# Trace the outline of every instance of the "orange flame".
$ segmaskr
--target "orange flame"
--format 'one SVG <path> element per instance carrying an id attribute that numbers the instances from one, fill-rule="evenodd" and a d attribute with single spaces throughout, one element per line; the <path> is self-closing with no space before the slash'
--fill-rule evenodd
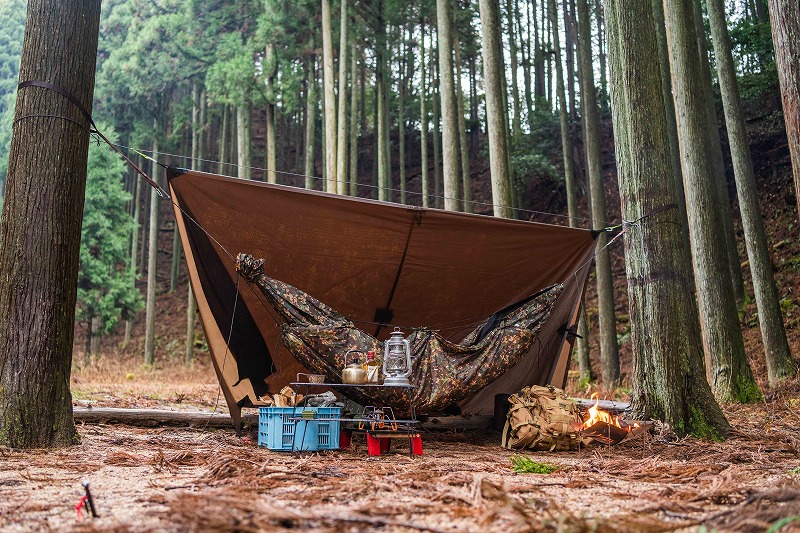
<path id="1" fill-rule="evenodd" d="M 630 431 L 633 427 L 637 427 L 638 424 L 631 426 L 621 421 L 619 417 L 615 417 L 599 408 L 599 397 L 598 393 L 593 393 L 591 399 L 595 400 L 596 404 L 588 409 L 588 418 L 585 420 L 581 429 L 586 429 L 599 422 L 603 422 Z"/>

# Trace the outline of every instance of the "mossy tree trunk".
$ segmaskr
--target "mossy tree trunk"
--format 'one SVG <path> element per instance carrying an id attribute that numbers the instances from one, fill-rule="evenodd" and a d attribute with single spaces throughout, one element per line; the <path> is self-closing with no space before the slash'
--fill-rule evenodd
<path id="1" fill-rule="evenodd" d="M 731 43 L 725 19 L 725 7 L 722 0 L 706 0 L 728 133 L 747 253 L 749 261 L 766 359 L 769 383 L 775 385 L 780 381 L 795 374 L 797 370 L 788 345 L 763 222 L 746 129 L 731 50 Z"/>
<path id="2" fill-rule="evenodd" d="M 725 242 L 720 239 L 721 224 L 713 163 L 710 158 L 708 129 L 709 125 L 698 48 L 698 40 L 695 29 L 693 0 L 665 0 L 665 16 L 679 137 L 698 304 L 710 382 L 715 395 L 722 402 L 751 402 L 761 398 L 745 355 Z"/>
<path id="3" fill-rule="evenodd" d="M 648 213 L 656 213 L 641 224 L 629 227 L 624 239 L 633 353 L 633 376 L 632 409 L 636 415 L 663 420 L 680 434 L 691 434 L 717 439 L 726 437 L 730 428 L 705 378 L 701 337 L 692 289 L 683 275 L 688 268 L 679 222 L 678 210 L 670 208 L 677 200 L 670 159 L 656 42 L 653 30 L 653 14 L 650 2 L 639 0 L 607 0 L 605 13 L 609 48 L 614 131 L 623 220 L 637 220 Z"/>
<path id="4" fill-rule="evenodd" d="M 0 219 L 0 343 L 0 445 L 21 448 L 64 446 L 73 443 L 76 437 L 69 386 L 70 378 L 80 242 L 85 190 L 89 136 L 86 120 L 76 106 L 59 93 L 30 85 L 17 93 L 16 114 L 9 155 L 3 210 Z M 88 110 L 92 108 L 100 8 L 100 0 L 29 0 L 19 75 L 21 81 L 35 80 L 57 84 L 70 93 Z"/>

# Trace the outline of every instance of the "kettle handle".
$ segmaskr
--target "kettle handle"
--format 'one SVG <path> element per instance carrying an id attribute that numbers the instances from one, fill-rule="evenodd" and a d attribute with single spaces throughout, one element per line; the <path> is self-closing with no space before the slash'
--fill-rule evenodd
<path id="1" fill-rule="evenodd" d="M 367 353 L 363 350 L 356 349 L 352 349 L 347 351 L 345 355 L 344 366 L 346 367 L 348 364 L 348 360 L 351 353 L 359 353 L 363 354 Z"/>

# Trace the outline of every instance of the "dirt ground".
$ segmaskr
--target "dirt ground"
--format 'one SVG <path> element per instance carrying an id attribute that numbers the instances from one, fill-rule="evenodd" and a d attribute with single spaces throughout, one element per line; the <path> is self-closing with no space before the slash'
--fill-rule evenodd
<path id="1" fill-rule="evenodd" d="M 528 457 L 560 468 L 550 475 L 515 473 L 511 467 L 513 453 L 499 447 L 499 435 L 482 431 L 424 433 L 424 456 L 410 459 L 405 444 L 396 444 L 394 453 L 369 459 L 363 437 L 356 437 L 350 449 L 332 452 L 289 454 L 260 449 L 250 438 L 238 438 L 232 430 L 153 428 L 89 425 L 79 426 L 81 443 L 63 450 L 21 451 L 0 448 L 0 530 L 5 531 L 434 531 L 463 532 L 502 531 L 800 531 L 800 492 L 800 385 L 792 384 L 757 406 L 730 406 L 725 409 L 737 433 L 724 444 L 690 439 L 677 440 L 664 430 L 616 447 L 597 446 L 577 452 L 529 453 Z M 76 404 L 204 409 L 213 410 L 218 386 L 201 363 L 180 375 L 155 369 L 127 379 L 124 366 L 75 372 Z M 100 518 L 77 520 L 74 507 L 82 494 L 82 479 L 90 480 Z M 194 385 L 179 385 L 191 376 Z"/>

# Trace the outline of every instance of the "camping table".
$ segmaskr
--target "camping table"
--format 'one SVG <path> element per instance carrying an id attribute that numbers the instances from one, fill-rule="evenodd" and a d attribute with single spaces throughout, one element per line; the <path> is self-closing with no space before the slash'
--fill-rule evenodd
<path id="1" fill-rule="evenodd" d="M 394 425 L 396 429 L 388 430 L 370 428 L 366 430 L 367 435 L 376 438 L 395 438 L 400 434 L 408 435 L 409 445 L 409 455 L 413 457 L 414 453 L 414 439 L 420 437 L 413 426 L 418 423 L 413 396 L 409 402 L 410 419 L 385 419 L 381 421 L 388 425 Z M 389 385 L 370 383 L 357 385 L 340 383 L 326 383 L 292 382 L 291 385 L 298 389 L 304 387 L 304 400 L 308 397 L 309 389 L 313 387 L 338 389 L 345 388 L 367 389 L 372 388 L 397 388 L 416 389 L 416 385 Z M 325 419 L 331 421 L 337 421 L 341 423 L 362 424 L 371 424 L 377 421 L 371 418 L 362 417 L 358 418 L 337 418 Z M 289 419 L 296 425 L 298 421 L 307 420 L 300 417 L 293 417 Z M 294 432 L 292 450 L 295 451 L 296 432 Z"/>

